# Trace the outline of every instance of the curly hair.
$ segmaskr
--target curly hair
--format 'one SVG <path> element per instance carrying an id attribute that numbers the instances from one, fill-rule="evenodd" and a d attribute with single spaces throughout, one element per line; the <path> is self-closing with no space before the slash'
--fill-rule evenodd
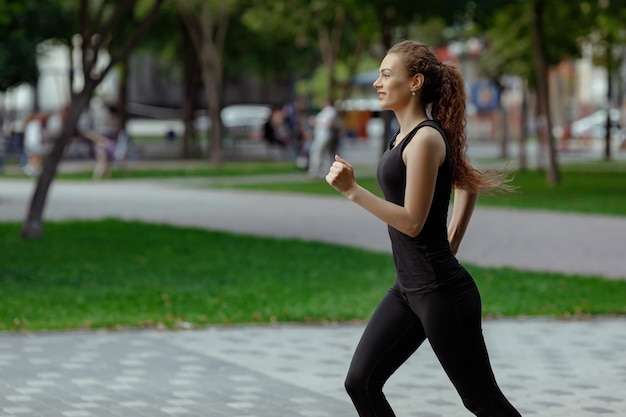
<path id="1" fill-rule="evenodd" d="M 483 172 L 475 168 L 471 163 L 467 155 L 466 126 L 466 96 L 463 78 L 457 68 L 450 64 L 440 62 L 434 53 L 427 45 L 415 41 L 405 40 L 394 45 L 388 52 L 398 54 L 405 65 L 409 77 L 419 74 L 424 75 L 424 85 L 422 91 L 422 101 L 425 106 L 431 105 L 430 113 L 433 120 L 439 123 L 446 134 L 451 150 L 451 157 L 453 166 L 452 179 L 452 185 L 459 188 L 473 190 L 485 189 L 489 190 L 509 188 L 507 181 L 501 173 L 492 170 Z"/>

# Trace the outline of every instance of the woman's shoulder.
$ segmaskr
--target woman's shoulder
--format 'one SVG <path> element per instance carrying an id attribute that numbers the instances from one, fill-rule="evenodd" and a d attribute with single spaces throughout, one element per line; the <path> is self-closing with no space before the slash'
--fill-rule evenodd
<path id="1" fill-rule="evenodd" d="M 440 131 L 433 127 L 426 125 L 417 130 L 411 141 L 406 146 L 407 155 L 423 154 L 427 154 L 433 157 L 437 160 L 444 160 L 446 153 L 446 143 Z"/>
<path id="2" fill-rule="evenodd" d="M 443 136 L 439 129 L 433 126 L 429 125 L 425 125 L 416 131 L 412 141 L 411 142 L 418 145 L 422 146 L 433 147 L 437 148 L 443 146 L 445 150 L 445 144 Z"/>

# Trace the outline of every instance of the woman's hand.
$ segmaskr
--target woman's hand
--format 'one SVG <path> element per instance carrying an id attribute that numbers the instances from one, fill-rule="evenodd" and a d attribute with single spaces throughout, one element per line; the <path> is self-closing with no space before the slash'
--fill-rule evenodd
<path id="1" fill-rule="evenodd" d="M 328 183 L 339 192 L 347 196 L 353 190 L 358 186 L 355 180 L 353 167 L 346 161 L 341 158 L 337 155 L 335 155 L 335 160 L 325 178 Z"/>

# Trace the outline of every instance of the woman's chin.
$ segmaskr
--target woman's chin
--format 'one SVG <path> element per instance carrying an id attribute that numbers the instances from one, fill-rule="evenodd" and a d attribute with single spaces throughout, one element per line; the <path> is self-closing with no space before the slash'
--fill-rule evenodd
<path id="1" fill-rule="evenodd" d="M 381 110 L 391 110 L 391 109 L 388 103 L 385 102 L 385 100 L 379 100 L 379 106 Z"/>

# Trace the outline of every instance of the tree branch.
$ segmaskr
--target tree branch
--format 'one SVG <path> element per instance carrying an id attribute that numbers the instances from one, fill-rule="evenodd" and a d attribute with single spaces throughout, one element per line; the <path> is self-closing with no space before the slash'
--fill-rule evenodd
<path id="1" fill-rule="evenodd" d="M 105 9 L 107 4 L 107 0 L 103 0 L 100 4 L 100 6 L 96 12 L 94 16 L 94 18 L 91 24 L 92 29 L 93 28 L 97 31 L 98 29 L 102 23 L 102 21 L 104 14 Z"/>
<path id="2" fill-rule="evenodd" d="M 328 64 L 331 59 L 329 49 L 330 51 L 330 37 L 327 29 L 323 24 L 318 27 L 318 41 L 322 58 L 325 64 Z"/>
<path id="3" fill-rule="evenodd" d="M 180 18 L 182 19 L 197 53 L 201 51 L 202 44 L 201 39 L 201 28 L 197 19 L 195 15 L 190 11 L 184 8 L 179 6 L 178 11 Z"/>
<path id="4" fill-rule="evenodd" d="M 102 28 L 99 32 L 100 36 L 94 43 L 94 49 L 97 50 L 101 48 L 103 43 L 110 38 L 114 28 L 116 28 L 122 19 L 125 14 L 135 6 L 137 0 L 126 0 L 116 6 L 112 16 L 109 20 L 105 22 Z M 107 0 L 104 0 L 102 6 L 103 7 Z M 156 2 L 160 3 L 161 1 Z"/>
<path id="5" fill-rule="evenodd" d="M 229 24 L 229 20 L 230 8 L 228 3 L 223 3 L 218 6 L 219 8 L 217 20 L 217 27 L 216 40 L 215 40 L 217 51 L 221 56 L 223 52 Z"/>
<path id="6" fill-rule="evenodd" d="M 345 11 L 341 9 L 335 16 L 334 25 L 332 29 L 332 42 L 330 46 L 332 55 L 337 57 L 341 43 L 341 39 L 343 31 L 343 27 L 345 20 Z"/>
<path id="7" fill-rule="evenodd" d="M 79 32 L 82 40 L 81 48 L 82 54 L 81 59 L 83 68 L 87 68 L 87 57 L 85 53 L 87 49 L 86 44 L 91 35 L 89 31 L 88 16 L 88 0 L 81 0 L 79 8 Z"/>
<path id="8" fill-rule="evenodd" d="M 130 54 L 130 52 L 147 32 L 154 20 L 164 0 L 155 0 L 154 4 L 144 19 L 140 22 L 138 26 L 131 34 L 126 41 L 111 58 L 109 63 L 99 76 L 101 80 L 110 70 L 115 65 Z"/>

